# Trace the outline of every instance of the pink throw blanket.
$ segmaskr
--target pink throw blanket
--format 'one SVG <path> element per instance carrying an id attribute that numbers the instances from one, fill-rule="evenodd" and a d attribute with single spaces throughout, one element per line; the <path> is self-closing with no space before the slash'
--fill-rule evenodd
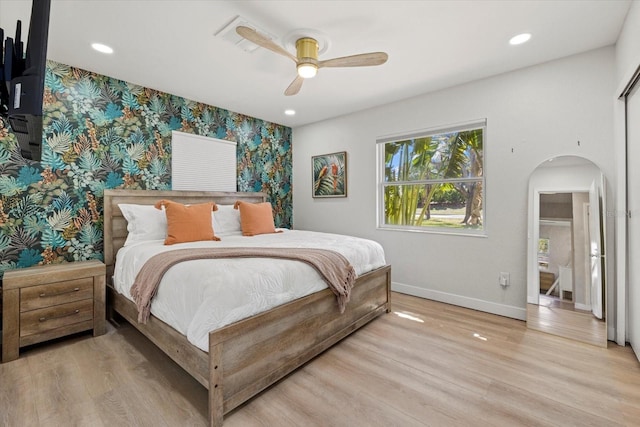
<path id="1" fill-rule="evenodd" d="M 146 323 L 150 314 L 151 301 L 165 272 L 174 265 L 181 262 L 190 260 L 239 257 L 250 258 L 260 257 L 296 260 L 304 262 L 315 268 L 320 274 L 336 296 L 340 312 L 343 313 L 356 277 L 355 269 L 344 256 L 337 252 L 323 249 L 301 248 L 201 248 L 197 249 L 179 249 L 160 253 L 149 259 L 138 273 L 130 292 L 139 310 L 138 323 Z"/>

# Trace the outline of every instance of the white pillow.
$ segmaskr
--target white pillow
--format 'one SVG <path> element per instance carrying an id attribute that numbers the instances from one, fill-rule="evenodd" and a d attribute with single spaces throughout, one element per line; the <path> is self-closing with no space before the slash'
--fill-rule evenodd
<path id="1" fill-rule="evenodd" d="M 240 214 L 239 210 L 235 209 L 233 205 L 217 205 L 218 210 L 213 212 L 213 223 L 214 233 L 217 235 L 241 233 L 241 229 Z"/>
<path id="2" fill-rule="evenodd" d="M 125 246 L 144 241 L 155 240 L 165 240 L 167 231 L 167 223 L 166 216 L 164 209 L 160 210 L 151 205 L 123 204 L 117 204 L 127 222 L 128 235 L 124 245 Z"/>

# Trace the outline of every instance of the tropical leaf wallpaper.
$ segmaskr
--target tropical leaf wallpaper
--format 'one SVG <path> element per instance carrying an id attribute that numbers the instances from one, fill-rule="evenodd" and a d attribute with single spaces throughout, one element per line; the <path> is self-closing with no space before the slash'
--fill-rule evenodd
<path id="1" fill-rule="evenodd" d="M 286 127 L 61 64 L 49 61 L 47 65 L 44 96 L 42 161 L 38 162 L 27 160 L 20 156 L 16 138 L 5 121 L 0 118 L 0 274 L 7 270 L 35 265 L 103 258 L 103 190 L 116 188 L 135 189 L 171 189 L 171 131 L 176 130 L 237 142 L 238 191 L 265 191 L 273 204 L 276 227 L 290 227 L 292 220 L 292 201 L 291 186 L 292 170 L 291 129 Z"/>

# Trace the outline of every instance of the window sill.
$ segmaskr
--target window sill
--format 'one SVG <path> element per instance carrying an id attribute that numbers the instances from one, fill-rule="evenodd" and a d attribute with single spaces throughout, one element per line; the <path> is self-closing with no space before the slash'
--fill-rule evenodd
<path id="1" fill-rule="evenodd" d="M 465 229 L 454 229 L 440 230 L 436 228 L 432 228 L 422 227 L 418 228 L 406 227 L 382 226 L 377 226 L 377 230 L 385 231 L 417 233 L 434 234 L 457 236 L 474 237 L 487 238 L 488 236 L 486 230 L 480 230 L 476 231 Z"/>

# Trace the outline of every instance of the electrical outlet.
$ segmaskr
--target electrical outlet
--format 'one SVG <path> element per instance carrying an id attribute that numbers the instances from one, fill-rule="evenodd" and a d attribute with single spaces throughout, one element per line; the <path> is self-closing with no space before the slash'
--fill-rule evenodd
<path id="1" fill-rule="evenodd" d="M 505 288 L 510 285 L 510 273 L 506 272 L 500 272 L 499 281 L 500 287 L 501 285 L 504 289 Z"/>

